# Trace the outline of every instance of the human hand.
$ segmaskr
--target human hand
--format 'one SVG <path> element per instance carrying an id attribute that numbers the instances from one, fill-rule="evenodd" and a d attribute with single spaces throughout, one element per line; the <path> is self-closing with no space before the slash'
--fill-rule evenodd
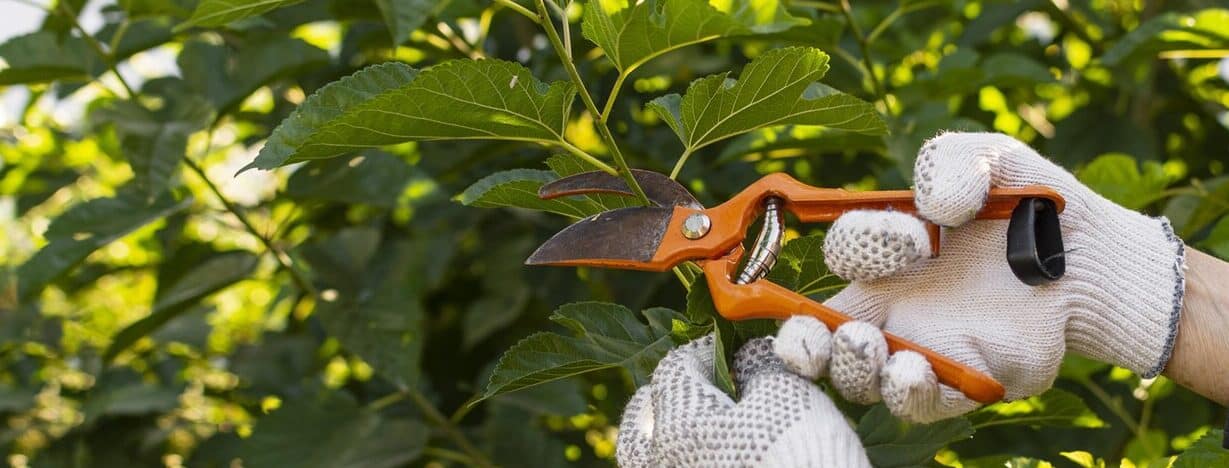
<path id="1" fill-rule="evenodd" d="M 753 339 L 735 354 L 733 373 L 740 397 L 737 403 L 713 384 L 714 339 L 710 335 L 676 348 L 661 360 L 653 374 L 651 383 L 640 388 L 625 407 L 617 444 L 617 460 L 623 468 L 669 466 L 674 467 L 747 466 L 841 468 L 871 467 L 862 444 L 843 416 L 824 393 L 809 381 L 788 371 L 773 352 L 772 338 Z"/>
<path id="2" fill-rule="evenodd" d="M 846 213 L 829 229 L 824 245 L 825 260 L 832 272 L 853 283 L 825 304 L 868 323 L 848 323 L 832 335 L 814 318 L 797 316 L 784 323 L 774 346 L 789 368 L 811 379 L 824 373 L 828 353 L 813 352 L 832 342 L 830 380 L 843 397 L 862 404 L 882 400 L 896 416 L 921 423 L 963 414 L 978 405 L 950 387 L 938 384 L 930 365 L 918 353 L 900 352 L 888 357 L 880 328 L 986 372 L 1005 384 L 1007 399 L 1020 399 L 1050 388 L 1067 350 L 1133 370 L 1148 378 L 1162 372 L 1173 346 L 1184 291 L 1183 246 L 1165 218 L 1152 218 L 1119 206 L 1091 191 L 1073 176 L 1012 137 L 988 133 L 944 133 L 923 144 L 915 166 L 915 202 L 920 216 L 944 227 L 941 256 L 927 259 L 930 247 L 924 224 L 916 217 L 899 212 L 861 211 Z M 1005 257 L 1007 221 L 970 221 L 983 204 L 988 190 L 992 187 L 1020 187 L 1037 184 L 1054 187 L 1067 201 L 1060 219 L 1065 247 L 1066 275 L 1059 280 L 1038 286 L 1025 285 L 1012 274 Z"/>

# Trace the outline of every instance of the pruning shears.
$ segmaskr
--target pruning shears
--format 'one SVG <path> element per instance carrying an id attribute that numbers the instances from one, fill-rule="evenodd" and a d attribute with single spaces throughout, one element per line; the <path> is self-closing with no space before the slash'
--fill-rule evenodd
<path id="1" fill-rule="evenodd" d="M 717 311 L 728 320 L 783 319 L 799 314 L 814 316 L 832 330 L 853 318 L 763 278 L 775 263 L 784 237 L 783 212 L 788 211 L 805 223 L 831 222 L 850 210 L 891 210 L 915 214 L 914 195 L 910 190 L 852 192 L 841 189 L 811 187 L 783 173 L 768 174 L 720 205 L 705 209 L 687 189 L 664 174 L 636 169 L 631 173 L 654 206 L 622 208 L 596 214 L 568 226 L 541 245 L 525 262 L 529 265 L 585 266 L 662 272 L 689 260 L 702 267 Z M 1010 219 L 1006 245 L 1008 262 L 1018 278 L 1032 286 L 1060 278 L 1065 267 L 1057 215 L 1064 209 L 1064 198 L 1053 189 L 1043 186 L 991 189 L 976 219 Z M 884 333 L 890 353 L 908 349 L 926 356 L 940 382 L 957 389 L 972 400 L 988 404 L 1002 399 L 1006 390 L 997 380 L 971 367 L 892 334 Z M 599 193 L 633 195 L 623 178 L 599 171 L 576 174 L 543 185 L 537 195 L 543 199 Z M 748 254 L 742 244 L 748 228 L 762 212 L 764 223 Z M 940 226 L 927 222 L 933 256 L 938 254 L 941 237 Z"/>

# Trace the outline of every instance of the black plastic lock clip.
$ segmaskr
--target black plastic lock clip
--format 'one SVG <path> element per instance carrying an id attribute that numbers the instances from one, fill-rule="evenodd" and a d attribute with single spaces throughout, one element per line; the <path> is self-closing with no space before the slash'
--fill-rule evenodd
<path id="1" fill-rule="evenodd" d="M 1065 256 L 1062 237 L 1056 206 L 1053 201 L 1042 198 L 1024 198 L 1013 211 L 1009 224 L 1007 235 L 1007 261 L 1013 273 L 1025 284 L 1036 286 L 1055 280 L 1063 276 L 1065 269 Z"/>

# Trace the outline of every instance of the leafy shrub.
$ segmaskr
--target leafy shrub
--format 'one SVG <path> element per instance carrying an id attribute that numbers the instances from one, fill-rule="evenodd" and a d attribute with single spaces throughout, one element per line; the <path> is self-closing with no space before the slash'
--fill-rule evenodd
<path id="1" fill-rule="evenodd" d="M 1229 11 L 1193 0 L 1161 8 L 1146 2 L 934 1 L 871 2 L 650 0 L 575 3 L 454 0 L 125 0 L 106 5 L 97 31 L 80 27 L 85 0 L 58 0 L 37 30 L 0 43 L 0 83 L 18 111 L 3 119 L 0 174 L 4 218 L 0 296 L 0 410 L 7 422 L 0 434 L 13 466 L 233 466 L 394 466 L 611 464 L 620 406 L 673 344 L 715 331 L 726 353 L 747 337 L 772 333 L 773 322 L 728 323 L 716 315 L 694 268 L 665 275 L 618 271 L 524 268 L 520 263 L 537 244 L 570 221 L 637 200 L 603 195 L 542 202 L 533 195 L 542 183 L 579 171 L 645 168 L 678 175 L 705 203 L 724 199 L 764 173 L 784 170 L 813 185 L 872 189 L 904 187 L 919 143 L 942 129 L 1001 131 L 1029 142 L 1072 169 L 1094 189 L 1126 206 L 1169 217 L 1187 242 L 1229 259 L 1229 85 Z M 1144 381 L 1125 370 L 1070 356 L 1053 391 L 930 425 L 904 425 L 881 407 L 842 404 L 877 466 L 1167 466 L 1218 466 L 1229 458 L 1218 446 L 1224 410 L 1163 378 Z M 794 230 L 770 279 L 821 300 L 842 287 L 820 258 L 821 225 Z M 722 384 L 730 388 L 724 359 L 717 359 Z"/>

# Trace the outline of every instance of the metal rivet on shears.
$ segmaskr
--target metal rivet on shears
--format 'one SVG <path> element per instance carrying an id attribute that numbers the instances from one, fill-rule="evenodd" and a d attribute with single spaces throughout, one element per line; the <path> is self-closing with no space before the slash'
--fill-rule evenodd
<path id="1" fill-rule="evenodd" d="M 694 240 L 704 237 L 711 230 L 711 221 L 709 217 L 702 213 L 693 213 L 686 218 L 681 226 L 682 233 L 687 239 Z"/>

